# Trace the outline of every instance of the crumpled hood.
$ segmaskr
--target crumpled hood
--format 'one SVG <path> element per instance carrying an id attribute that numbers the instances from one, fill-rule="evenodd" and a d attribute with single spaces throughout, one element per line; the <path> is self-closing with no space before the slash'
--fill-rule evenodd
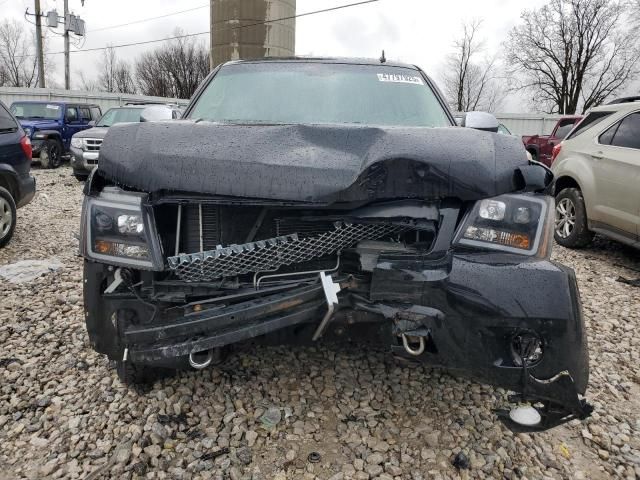
<path id="1" fill-rule="evenodd" d="M 76 138 L 90 138 L 103 139 L 108 131 L 108 127 L 94 127 L 89 129 L 83 130 L 78 132 L 73 135 Z"/>
<path id="2" fill-rule="evenodd" d="M 517 138 L 456 127 L 439 128 L 296 125 L 229 125 L 185 120 L 116 125 L 110 128 L 102 146 L 98 170 L 106 179 L 147 192 L 172 191 L 278 200 L 315 202 L 356 201 L 401 198 L 434 198 L 456 197 L 466 201 L 486 198 L 516 190 L 515 170 L 528 163 L 523 145 Z"/>

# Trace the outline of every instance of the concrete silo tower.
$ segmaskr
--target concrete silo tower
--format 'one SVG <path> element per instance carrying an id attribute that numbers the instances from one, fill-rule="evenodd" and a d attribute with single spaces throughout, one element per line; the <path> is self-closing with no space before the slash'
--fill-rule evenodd
<path id="1" fill-rule="evenodd" d="M 284 20 L 272 23 L 253 25 L 254 24 L 286 17 L 296 16 L 296 0 L 211 0 L 211 11 L 210 58 L 211 68 L 229 60 L 240 59 L 259 58 L 273 56 L 290 56 L 295 54 L 295 19 Z"/>

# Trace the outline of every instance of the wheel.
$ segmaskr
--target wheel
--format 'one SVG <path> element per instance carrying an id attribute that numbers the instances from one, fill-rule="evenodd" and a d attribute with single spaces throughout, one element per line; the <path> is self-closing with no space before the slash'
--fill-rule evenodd
<path id="1" fill-rule="evenodd" d="M 56 140 L 47 140 L 43 146 L 40 153 L 40 160 L 42 168 L 57 168 L 61 165 L 62 161 L 62 147 L 60 143 Z"/>
<path id="2" fill-rule="evenodd" d="M 0 248 L 6 245 L 12 237 L 14 232 L 17 220 L 16 206 L 13 198 L 9 191 L 2 187 L 0 187 Z"/>
<path id="3" fill-rule="evenodd" d="M 169 371 L 168 369 L 151 367 L 144 365 L 135 364 L 130 362 L 118 361 L 116 363 L 116 369 L 119 380 L 124 384 L 130 386 L 140 386 L 149 385 L 160 378 L 167 375 Z"/>
<path id="4" fill-rule="evenodd" d="M 587 246 L 593 238 L 594 233 L 588 230 L 587 218 L 585 205 L 582 193 L 579 189 L 573 188 L 566 188 L 559 192 L 556 196 L 555 228 L 554 235 L 556 241 L 561 245 L 570 248 L 579 248 Z"/>

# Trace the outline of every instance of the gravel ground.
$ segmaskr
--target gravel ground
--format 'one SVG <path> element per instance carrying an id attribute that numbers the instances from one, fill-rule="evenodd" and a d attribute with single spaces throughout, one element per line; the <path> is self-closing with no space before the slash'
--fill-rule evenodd
<path id="1" fill-rule="evenodd" d="M 0 252 L 0 266 L 21 260 L 56 258 L 64 267 L 26 284 L 14 285 L 0 279 L 0 478 L 161 478 L 302 479 L 575 478 L 640 478 L 640 289 L 615 281 L 620 276 L 631 279 L 640 277 L 639 253 L 599 238 L 591 248 L 575 252 L 556 247 L 554 258 L 573 267 L 578 275 L 590 342 L 591 378 L 588 396 L 596 408 L 593 417 L 537 435 L 512 434 L 499 424 L 490 410 L 505 404 L 505 393 L 425 366 L 402 366 L 383 352 L 343 351 L 329 348 L 256 348 L 238 353 L 221 367 L 198 372 L 183 372 L 142 392 L 122 388 L 108 362 L 89 348 L 82 315 L 81 260 L 76 254 L 82 188 L 66 167 L 52 171 L 34 168 L 39 193 L 30 205 L 19 211 L 19 222 L 13 242 Z M 461 451 L 468 457 L 471 466 L 458 472 L 450 460 Z M 311 452 L 319 452 L 319 462 L 310 462 Z"/>

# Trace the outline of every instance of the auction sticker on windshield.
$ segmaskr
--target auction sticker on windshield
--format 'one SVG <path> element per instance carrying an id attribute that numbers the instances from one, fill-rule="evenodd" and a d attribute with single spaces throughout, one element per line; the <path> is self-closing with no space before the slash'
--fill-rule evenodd
<path id="1" fill-rule="evenodd" d="M 60 108 L 59 105 L 55 105 L 47 104 L 46 107 L 47 109 L 56 110 L 56 111 Z"/>
<path id="2" fill-rule="evenodd" d="M 408 83 L 412 84 L 423 85 L 423 80 L 420 76 L 415 76 L 400 74 L 378 73 L 377 75 L 380 82 L 403 83 Z"/>

